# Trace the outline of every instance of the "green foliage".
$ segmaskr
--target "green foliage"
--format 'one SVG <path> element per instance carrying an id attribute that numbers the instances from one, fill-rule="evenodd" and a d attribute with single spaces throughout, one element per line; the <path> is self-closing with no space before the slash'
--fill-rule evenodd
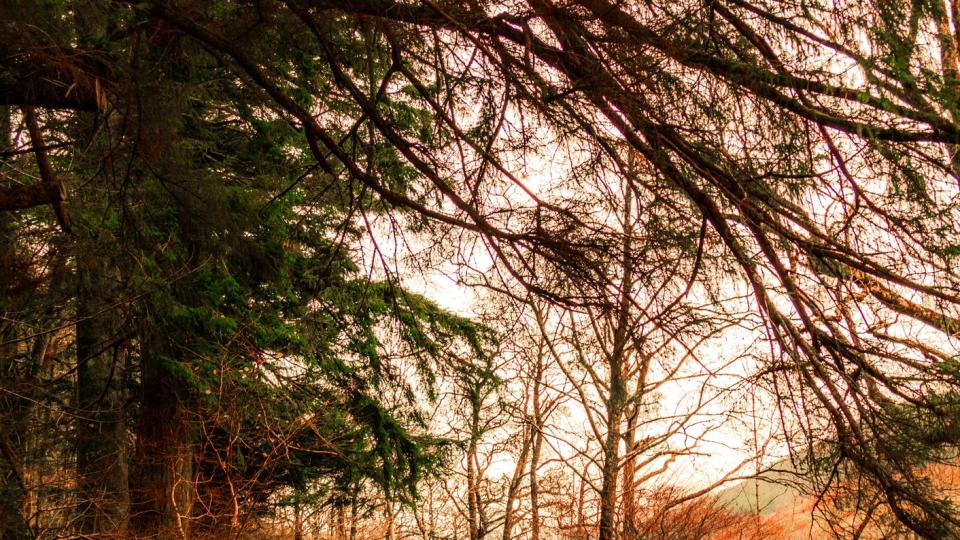
<path id="1" fill-rule="evenodd" d="M 200 451 L 197 466 L 213 477 L 209 490 L 228 477 L 251 486 L 249 503 L 257 505 L 291 488 L 306 502 L 330 504 L 365 491 L 412 503 L 419 481 L 439 465 L 448 442 L 427 435 L 419 409 L 418 394 L 433 396 L 436 373 L 484 357 L 492 332 L 390 282 L 369 280 L 353 257 L 361 233 L 354 223 L 359 212 L 380 213 L 390 207 L 334 170 L 320 169 L 303 133 L 277 114 L 269 99 L 241 83 L 222 59 L 195 42 L 156 26 L 147 5 L 102 13 L 89 27 L 112 31 L 121 19 L 129 28 L 149 28 L 142 37 L 109 39 L 78 24 L 63 1 L 12 6 L 36 16 L 38 40 L 97 47 L 95 58 L 110 66 L 110 80 L 125 81 L 125 90 L 112 93 L 109 111 L 49 118 L 44 129 L 84 143 L 52 156 L 57 168 L 85 182 L 70 205 L 75 229 L 74 253 L 90 253 L 111 270 L 111 289 L 104 288 L 105 302 L 124 306 L 134 383 L 157 371 L 175 387 L 168 398 L 190 414 Z M 315 109 L 318 95 L 329 95 L 321 122 L 392 189 L 417 199 L 419 177 L 394 147 L 353 123 L 362 116 L 353 101 L 338 95 L 317 40 L 286 31 L 282 18 L 291 16 L 229 1 L 183 5 L 198 20 L 216 20 L 227 38 L 245 50 L 271 60 L 271 73 L 302 107 Z M 370 35 L 338 20 L 322 28 L 353 77 L 378 80 L 390 69 L 389 52 Z M 376 106 L 404 132 L 427 140 L 433 116 L 408 94 L 387 92 Z M 65 279 L 63 294 L 70 299 L 72 283 Z M 267 433 L 284 433 L 289 439 L 265 438 Z M 229 453 L 224 465 L 212 458 Z M 419 380 L 403 375 L 411 367 Z M 260 17 L 280 18 L 264 25 Z"/>

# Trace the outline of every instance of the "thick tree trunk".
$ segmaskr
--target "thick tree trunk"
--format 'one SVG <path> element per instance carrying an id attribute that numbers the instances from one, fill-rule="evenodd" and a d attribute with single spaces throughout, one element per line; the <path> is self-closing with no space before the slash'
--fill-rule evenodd
<path id="1" fill-rule="evenodd" d="M 79 411 L 76 433 L 76 450 L 80 532 L 93 537 L 104 536 L 127 537 L 130 507 L 128 470 L 130 445 L 126 420 L 126 363 L 127 345 L 121 335 L 122 319 L 111 304 L 117 295 L 111 290 L 109 277 L 119 274 L 112 260 L 91 248 L 105 245 L 99 237 L 89 244 L 76 242 L 77 300 L 76 348 L 77 354 L 77 403 Z M 26 55 L 27 63 L 38 62 L 37 66 L 30 68 L 28 97 L 39 98 L 34 102 L 25 102 L 23 109 L 41 178 L 62 230 L 69 233 L 70 225 L 64 205 L 65 190 L 50 161 L 39 119 L 33 105 L 56 108 L 65 106 L 80 111 L 99 111 L 106 108 L 103 82 L 95 75 L 97 67 L 82 68 L 66 58 L 79 59 L 84 55 L 71 55 L 75 50 L 54 51 L 51 62 L 41 56 Z M 89 57 L 97 58 L 96 47 L 106 35 L 110 10 L 104 8 L 102 0 L 80 0 L 74 10 L 78 45 L 91 47 Z M 80 114 L 83 124 L 97 125 L 97 114 Z M 89 211 L 95 211 L 97 202 L 88 197 Z M 78 140 L 77 144 L 90 144 L 93 140 Z M 82 139 L 92 136 L 93 130 L 89 130 Z"/>
<path id="2" fill-rule="evenodd" d="M 108 295 L 102 285 L 106 269 L 95 253 L 85 252 L 77 255 L 78 284 L 76 337 L 77 369 L 77 395 L 78 417 L 76 425 L 76 447 L 78 494 L 78 528 L 82 534 L 96 537 L 111 536 L 122 537 L 126 535 L 129 505 L 128 486 L 128 447 L 124 408 L 125 402 L 123 344 L 118 341 L 114 313 L 106 306 Z"/>
<path id="3" fill-rule="evenodd" d="M 23 476 L 23 467 L 18 446 L 14 441 L 15 434 L 25 439 L 27 432 L 21 424 L 25 411 L 23 398 L 5 392 L 0 394 L 0 539 L 25 540 L 32 537 L 23 510 L 27 491 Z M 13 307 L 7 305 L 17 287 L 16 280 L 9 279 L 0 284 L 0 319 L 0 343 L 9 343 L 0 347 L 0 388 L 15 386 L 20 377 L 14 360 L 17 353 L 16 328 L 9 322 L 7 314 Z M 16 276 L 19 266 L 15 242 L 14 221 L 9 214 L 0 214 L 0 274 L 7 276 Z M 0 106 L 0 151 L 5 152 L 13 149 L 9 135 L 12 131 L 10 107 Z"/>
<path id="4" fill-rule="evenodd" d="M 178 390 L 179 384 L 160 358 L 145 352 L 142 361 L 142 398 L 136 436 L 136 451 L 131 474 L 131 529 L 138 537 L 157 538 L 190 538 L 189 519 L 191 515 L 194 491 L 193 479 L 194 445 L 191 422 L 181 401 Z"/>
<path id="5" fill-rule="evenodd" d="M 25 506 L 28 489 L 25 482 L 24 465 L 21 456 L 22 441 L 27 436 L 23 420 L 28 404 L 20 397 L 7 394 L 0 394 L 0 540 L 26 540 L 33 537 L 26 519 Z M 9 351 L 0 350 L 0 374 L 5 381 L 13 379 L 8 377 L 11 366 Z M 9 336 L 0 331 L 0 342 Z"/>
<path id="6" fill-rule="evenodd" d="M 11 462 L 8 456 L 3 451 L 3 457 L 0 461 L 0 537 L 4 540 L 27 540 L 34 537 L 31 533 L 29 525 L 24 516 L 23 509 L 23 503 L 25 499 L 26 491 L 22 483 L 21 471 L 17 470 L 15 462 Z M 8 441 L 0 441 L 0 444 L 8 445 Z"/>

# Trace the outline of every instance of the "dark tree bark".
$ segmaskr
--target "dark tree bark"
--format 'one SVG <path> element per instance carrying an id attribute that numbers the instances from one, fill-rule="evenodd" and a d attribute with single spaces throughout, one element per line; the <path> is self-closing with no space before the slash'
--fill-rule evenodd
<path id="1" fill-rule="evenodd" d="M 0 211 L 9 211 L 20 210 L 45 205 L 57 203 L 63 199 L 63 195 L 58 186 L 42 183 L 41 184 L 9 186 L 0 188 Z"/>
<path id="2" fill-rule="evenodd" d="M 25 420 L 28 416 L 30 402 L 19 395 L 0 393 L 0 540 L 25 540 L 33 537 L 23 509 L 28 489 L 25 482 L 22 455 L 23 442 L 29 435 Z M 0 374 L 6 387 L 8 382 L 16 382 L 21 378 L 15 373 L 13 347 L 0 347 Z M 0 326 L 0 342 L 10 341 L 11 333 Z M 0 302 L 0 312 L 4 311 Z"/>
<path id="3" fill-rule="evenodd" d="M 193 486 L 194 444 L 191 423 L 178 391 L 181 385 L 164 364 L 161 357 L 148 350 L 142 356 L 142 390 L 140 411 L 136 432 L 136 449 L 130 478 L 131 506 L 130 528 L 138 537 L 161 538 L 190 538 L 189 519 L 192 509 L 194 491 Z"/>
<path id="4" fill-rule="evenodd" d="M 22 464 L 19 451 L 14 439 L 16 433 L 21 439 L 27 435 L 21 423 L 25 414 L 26 401 L 22 397 L 0 393 L 0 539 L 23 540 L 32 537 L 23 512 L 23 504 L 27 490 L 24 482 Z M 15 328 L 4 317 L 0 319 L 0 343 L 10 343 L 0 346 L 0 379 L 3 387 L 17 382 L 20 378 L 15 369 L 14 358 L 17 349 Z M 20 267 L 13 232 L 13 221 L 9 214 L 0 214 L 0 275 L 14 275 Z M 6 152 L 12 150 L 10 138 L 12 131 L 10 107 L 0 106 L 0 151 Z M 0 315 L 4 315 L 12 307 L 7 305 L 18 287 L 15 280 L 7 280 L 0 288 Z"/>
<path id="5" fill-rule="evenodd" d="M 79 111 L 96 111 L 105 106 L 105 96 L 99 82 L 95 79 L 82 79 L 73 91 L 67 92 L 72 84 L 64 73 L 54 70 L 33 71 L 28 75 L 21 72 L 27 69 L 20 70 L 0 72 L 0 105 L 28 106 L 49 109 L 63 109 Z"/>
<path id="6" fill-rule="evenodd" d="M 77 395 L 78 417 L 76 427 L 76 447 L 77 457 L 79 530 L 86 535 L 125 535 L 129 507 L 128 484 L 128 441 L 125 417 L 124 361 L 125 347 L 117 332 L 116 311 L 108 306 L 109 294 L 105 286 L 106 266 L 94 251 L 82 251 L 77 258 L 78 283 L 76 339 L 77 347 Z"/>

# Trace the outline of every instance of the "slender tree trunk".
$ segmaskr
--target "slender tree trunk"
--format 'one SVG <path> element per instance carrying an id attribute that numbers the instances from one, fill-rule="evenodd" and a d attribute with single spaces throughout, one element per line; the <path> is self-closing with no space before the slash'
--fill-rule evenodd
<path id="1" fill-rule="evenodd" d="M 179 384 L 158 356 L 145 351 L 142 358 L 142 398 L 138 423 L 136 451 L 131 476 L 131 527 L 137 536 L 165 538 L 189 538 L 194 489 L 193 478 L 194 445 L 191 423 L 179 396 Z"/>
<path id="2" fill-rule="evenodd" d="M 539 499 L 539 481 L 538 474 L 539 460 L 542 443 L 542 434 L 538 431 L 533 434 L 532 449 L 530 463 L 530 479 L 529 477 L 530 489 L 531 523 L 531 540 L 539 540 L 541 523 Z"/>
<path id="3" fill-rule="evenodd" d="M 357 520 L 358 522 L 357 513 L 357 497 L 355 492 L 351 500 L 351 514 L 350 529 L 349 540 L 356 540 L 357 536 Z"/>
<path id="4" fill-rule="evenodd" d="M 395 520 L 395 516 L 392 502 L 387 501 L 386 506 L 386 510 L 385 508 L 387 523 L 387 527 L 385 533 L 385 540 L 396 540 Z"/>
<path id="5" fill-rule="evenodd" d="M 77 395 L 76 452 L 78 508 L 78 529 L 84 536 L 126 536 L 129 506 L 128 481 L 128 442 L 124 407 L 126 398 L 124 388 L 125 349 L 118 337 L 115 311 L 108 306 L 109 292 L 104 285 L 104 276 L 112 273 L 102 258 L 92 251 L 82 249 L 77 255 L 78 284 L 76 337 L 77 369 Z"/>
<path id="6" fill-rule="evenodd" d="M 618 496 L 618 486 L 621 430 L 627 399 L 626 370 L 627 366 L 630 317 L 633 287 L 632 254 L 631 238 L 632 234 L 632 200 L 630 189 L 625 189 L 623 223 L 624 233 L 622 251 L 620 288 L 612 347 L 608 358 L 609 372 L 609 392 L 606 404 L 607 432 L 603 447 L 603 473 L 600 497 L 600 511 L 599 540 L 613 540 L 617 538 L 616 515 Z"/>
<path id="7" fill-rule="evenodd" d="M 943 79 L 944 93 L 950 98 L 943 100 L 954 123 L 960 120 L 960 109 L 958 109 L 958 91 L 960 91 L 960 77 L 957 72 L 960 68 L 960 52 L 957 38 L 960 33 L 957 29 L 960 21 L 950 20 L 950 14 L 955 18 L 958 13 L 956 0 L 951 0 L 947 2 L 949 9 L 941 10 L 937 22 L 938 37 L 941 53 L 941 72 Z M 946 144 L 954 171 L 960 173 L 960 148 L 955 144 Z"/>
<path id="8" fill-rule="evenodd" d="M 627 538 L 634 538 L 638 535 L 636 497 L 636 485 L 635 481 L 636 469 L 636 457 L 633 453 L 636 442 L 636 426 L 637 414 L 635 406 L 633 412 L 629 417 L 624 435 L 625 447 L 628 454 L 623 465 L 623 481 L 622 496 L 623 504 L 623 528 L 622 537 Z"/>
<path id="9" fill-rule="evenodd" d="M 429 501 L 428 531 L 428 540 L 433 540 L 436 536 L 436 523 L 434 501 L 435 503 L 434 496 L 433 485 L 431 484 L 428 491 Z"/>
<path id="10" fill-rule="evenodd" d="M 581 478 L 579 492 L 577 508 L 577 533 L 579 539 L 581 537 L 586 538 L 585 529 L 585 507 L 586 485 L 586 481 Z"/>
<path id="11" fill-rule="evenodd" d="M 469 536 L 470 540 L 480 540 L 479 505 L 478 473 L 476 469 L 477 438 L 479 437 L 479 418 L 480 414 L 479 389 L 471 388 L 470 404 L 471 408 L 471 420 L 470 439 L 467 454 L 467 478 L 468 520 Z"/>
<path id="12" fill-rule="evenodd" d="M 479 536 L 476 501 L 474 496 L 476 491 L 476 474 L 474 468 L 473 452 L 475 451 L 475 444 L 471 441 L 468 451 L 467 458 L 467 490 L 468 522 L 469 536 L 470 540 L 478 540 Z"/>
<path id="13" fill-rule="evenodd" d="M 619 467 L 618 468 L 620 432 L 619 426 L 620 416 L 616 403 L 611 403 L 608 407 L 609 424 L 603 450 L 603 459 L 602 482 L 600 494 L 600 509 L 599 540 L 612 540 L 616 538 L 616 511 L 617 503 Z"/>
<path id="14" fill-rule="evenodd" d="M 526 467 L 527 458 L 530 448 L 533 431 L 528 424 L 524 429 L 521 451 L 517 461 L 511 481 L 508 487 L 508 491 L 505 503 L 503 533 L 502 540 L 510 540 L 513 530 L 515 513 L 514 508 L 518 493 L 523 477 L 523 472 Z"/>
<path id="15" fill-rule="evenodd" d="M 302 507 L 301 502 L 296 502 L 294 505 L 294 540 L 304 540 L 303 534 Z"/>
<path id="16" fill-rule="evenodd" d="M 538 471 L 543 435 L 543 417 L 541 409 L 541 403 L 540 386 L 543 374 L 542 354 L 538 356 L 535 376 L 533 383 L 533 418 L 529 481 L 530 487 L 531 522 L 531 540 L 540 540 L 540 516 Z"/>
<path id="17" fill-rule="evenodd" d="M 621 424 L 623 419 L 626 394 L 626 389 L 623 374 L 623 363 L 622 352 L 615 347 L 613 356 L 610 360 L 610 390 L 606 405 L 607 431 L 602 451 L 602 481 L 600 495 L 600 509 L 599 540 L 612 540 L 617 538 L 616 517 L 618 494 L 618 486 L 620 450 L 620 442 L 622 437 Z"/>
<path id="18" fill-rule="evenodd" d="M 338 540 L 347 540 L 346 515 L 346 504 L 339 504 L 337 508 L 337 515 L 336 532 Z"/>

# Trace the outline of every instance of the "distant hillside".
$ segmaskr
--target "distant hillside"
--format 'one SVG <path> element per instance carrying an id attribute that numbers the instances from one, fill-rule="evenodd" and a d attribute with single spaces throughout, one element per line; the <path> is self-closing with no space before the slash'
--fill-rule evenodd
<path id="1" fill-rule="evenodd" d="M 720 492 L 718 496 L 718 504 L 732 512 L 739 514 L 758 513 L 762 515 L 769 515 L 786 506 L 793 505 L 803 497 L 797 489 L 791 486 L 795 485 L 798 480 L 793 467 L 789 460 L 785 460 L 773 466 L 772 470 L 761 474 L 759 478 L 744 480 Z"/>
<path id="2" fill-rule="evenodd" d="M 802 481 L 789 460 L 783 460 L 757 478 L 740 482 L 720 492 L 717 496 L 717 505 L 736 515 L 759 515 L 762 524 L 769 530 L 781 530 L 777 538 L 796 539 L 820 539 L 837 538 L 836 534 L 831 532 L 820 511 L 814 516 L 815 497 L 805 494 L 811 491 L 803 486 Z M 933 483 L 941 490 L 944 497 L 960 502 L 960 465 L 930 465 L 925 471 Z M 861 538 L 868 539 L 891 538 L 891 530 L 884 530 L 882 525 L 868 527 Z M 883 520 L 881 512 L 874 515 Z M 912 538 L 908 535 L 895 537 Z"/>
<path id="3" fill-rule="evenodd" d="M 742 481 L 718 493 L 717 504 L 737 515 L 759 514 L 762 519 L 761 523 L 778 532 L 778 537 L 790 539 L 813 538 L 830 538 L 825 531 L 813 526 L 812 511 L 813 502 L 811 498 L 803 494 L 798 484 L 801 480 L 789 459 L 785 459 L 757 478 Z"/>

